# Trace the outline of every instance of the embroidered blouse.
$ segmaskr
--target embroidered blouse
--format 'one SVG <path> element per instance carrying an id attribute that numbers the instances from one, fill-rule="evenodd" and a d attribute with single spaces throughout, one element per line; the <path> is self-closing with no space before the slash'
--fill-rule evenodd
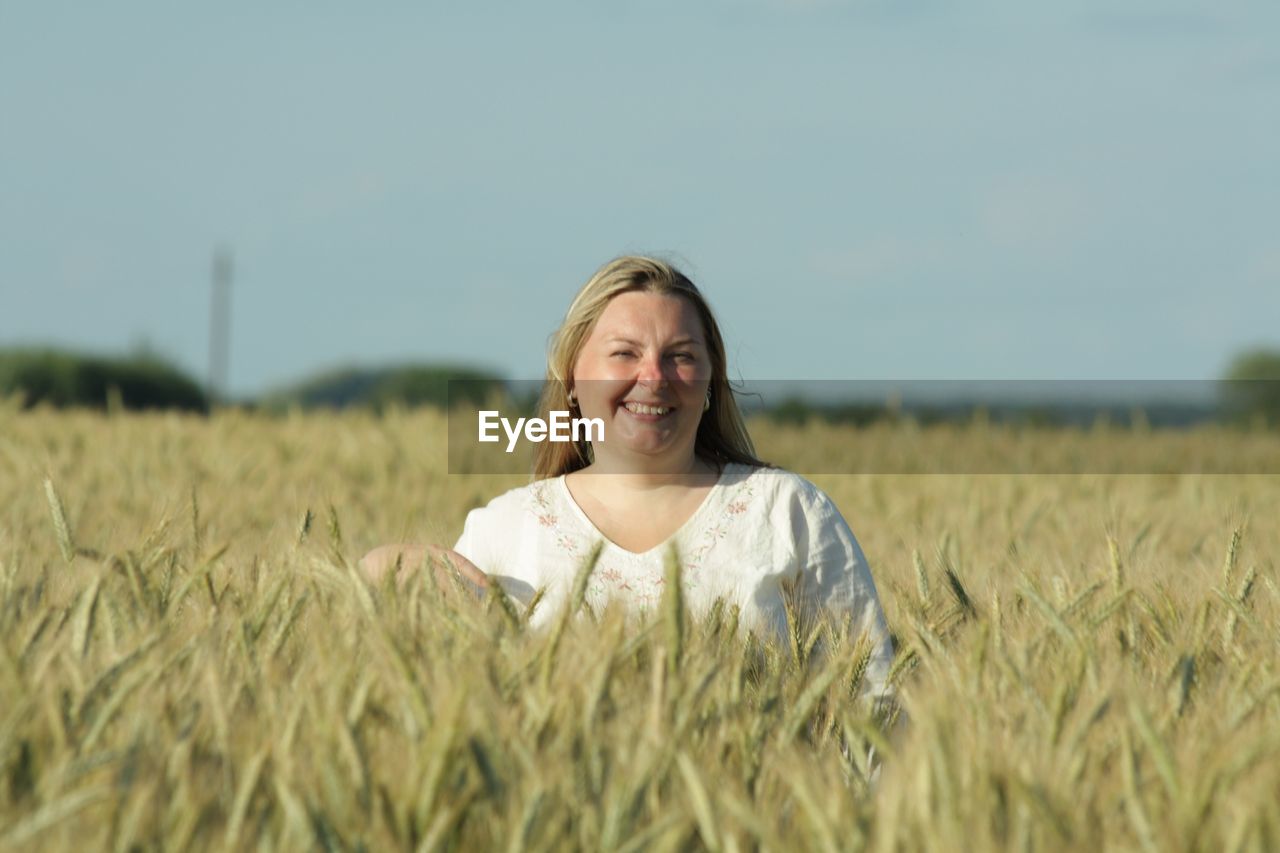
<path id="1" fill-rule="evenodd" d="M 672 544 L 681 562 L 685 601 L 694 614 L 704 613 L 718 597 L 739 608 L 739 627 L 759 633 L 774 632 L 779 639 L 787 637 L 787 618 L 783 600 L 784 585 L 799 582 L 802 607 L 820 606 L 851 619 L 852 637 L 865 631 L 874 649 L 867 672 L 868 693 L 882 696 L 892 652 L 884 617 L 865 556 L 847 523 L 828 496 L 810 482 L 792 472 L 730 463 L 697 510 L 668 541 L 642 553 L 629 552 L 605 538 L 573 499 L 562 475 L 508 491 L 469 513 L 455 549 L 502 586 L 513 599 L 527 606 L 536 590 L 546 589 L 530 621 L 533 628 L 545 627 L 569 597 L 574 576 L 597 542 L 604 544 L 587 590 L 587 603 L 597 610 L 610 601 L 623 600 L 634 612 L 657 609 L 665 582 L 664 561 Z"/>

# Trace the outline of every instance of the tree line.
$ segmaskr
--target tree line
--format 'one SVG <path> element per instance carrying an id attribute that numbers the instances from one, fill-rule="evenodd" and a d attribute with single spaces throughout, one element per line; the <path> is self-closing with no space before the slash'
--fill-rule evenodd
<path id="1" fill-rule="evenodd" d="M 495 372 L 459 364 L 406 364 L 379 368 L 347 367 L 329 370 L 250 400 L 215 401 L 201 384 L 173 364 L 150 352 L 114 357 L 47 348 L 0 348 L 0 397 L 16 399 L 22 407 L 46 406 L 136 410 L 171 409 L 207 414 L 219 402 L 267 412 L 357 407 L 381 412 L 389 407 L 446 406 L 459 403 L 477 404 L 504 393 L 505 379 Z M 1280 425 L 1280 350 L 1257 348 L 1238 354 L 1221 376 L 1217 406 L 1207 416 L 1219 420 Z M 922 407 L 907 411 L 877 404 L 847 402 L 819 404 L 791 397 L 762 407 L 760 411 L 778 421 L 796 423 L 817 419 L 828 422 L 861 424 L 907 416 L 923 422 L 955 420 L 974 416 L 974 406 Z M 1033 425 L 1069 424 L 1079 412 L 1036 405 L 1007 407 L 983 414 Z M 1183 425 L 1205 417 L 1174 407 L 1143 414 L 1153 423 Z M 1089 408 L 1123 423 L 1133 423 L 1134 413 L 1115 406 Z"/>

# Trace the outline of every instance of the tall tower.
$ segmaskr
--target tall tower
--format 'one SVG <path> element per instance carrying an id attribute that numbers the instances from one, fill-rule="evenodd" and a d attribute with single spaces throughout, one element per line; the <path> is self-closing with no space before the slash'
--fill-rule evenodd
<path id="1" fill-rule="evenodd" d="M 220 246 L 215 249 L 212 263 L 209 368 L 208 388 L 211 405 L 216 406 L 226 402 L 229 364 L 230 340 L 230 301 L 233 270 L 233 259 L 230 247 Z"/>

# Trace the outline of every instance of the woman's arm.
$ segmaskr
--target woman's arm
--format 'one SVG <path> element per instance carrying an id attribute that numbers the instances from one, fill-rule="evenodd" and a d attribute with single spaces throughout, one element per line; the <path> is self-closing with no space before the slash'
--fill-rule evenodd
<path id="1" fill-rule="evenodd" d="M 810 484 L 799 496 L 804 518 L 794 521 L 804 527 L 798 533 L 805 545 L 803 598 L 810 616 L 823 610 L 849 622 L 853 637 L 864 636 L 871 646 L 871 655 L 866 673 L 863 692 L 878 705 L 894 701 L 894 691 L 887 678 L 894 654 L 893 646 L 885 617 L 866 557 L 848 524 L 831 499 L 823 492 Z"/>
<path id="2" fill-rule="evenodd" d="M 848 623 L 852 635 L 871 645 L 860 693 L 886 736 L 892 741 L 898 737 L 906 724 L 906 716 L 901 707 L 896 689 L 888 678 L 894 656 L 894 645 L 866 557 L 847 522 L 827 495 L 815 487 L 802 496 L 807 531 L 804 537 L 807 564 L 805 597 L 811 610 L 823 610 Z M 880 759 L 874 747 L 868 744 L 863 766 L 873 782 L 880 774 Z"/>
<path id="3" fill-rule="evenodd" d="M 369 551 L 359 562 L 359 566 L 372 583 L 378 584 L 399 562 L 399 570 L 396 576 L 397 585 L 403 585 L 411 575 L 427 561 L 435 570 L 437 580 L 443 589 L 451 588 L 453 573 L 478 588 L 478 593 L 489 585 L 488 577 L 468 559 L 455 551 L 438 545 L 423 545 L 407 543 L 396 543 L 381 546 Z"/>

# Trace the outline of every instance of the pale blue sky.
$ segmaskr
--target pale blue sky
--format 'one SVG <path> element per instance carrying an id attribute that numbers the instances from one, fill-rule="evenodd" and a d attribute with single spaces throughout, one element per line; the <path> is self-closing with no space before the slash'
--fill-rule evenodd
<path id="1" fill-rule="evenodd" d="M 514 376 L 541 376 L 546 341 L 576 288 L 607 258 L 628 250 L 680 257 L 721 314 L 737 373 L 749 378 L 1212 378 L 1243 345 L 1280 342 L 1280 5 L 1273 3 L 1081 2 L 1055 8 L 1022 2 L 575 2 L 430 4 L 226 3 L 200 10 L 169 3 L 0 3 L 0 345 L 45 341 L 119 352 L 144 339 L 203 379 L 207 368 L 210 252 L 223 241 L 236 253 L 231 391 L 249 394 L 334 364 L 444 358 L 487 364 Z"/>

